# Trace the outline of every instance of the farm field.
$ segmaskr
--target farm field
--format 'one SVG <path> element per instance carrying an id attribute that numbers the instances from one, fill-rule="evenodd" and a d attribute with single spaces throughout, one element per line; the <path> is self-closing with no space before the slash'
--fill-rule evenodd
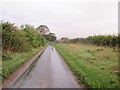
<path id="1" fill-rule="evenodd" d="M 112 48 L 99 46 L 90 45 L 78 44 L 59 44 L 59 43 L 54 45 L 55 47 L 59 52 L 64 59 L 65 61 L 76 76 L 77 76 L 78 80 L 81 84 L 84 84 L 88 86 L 86 87 L 93 88 L 115 88 L 119 87 L 119 83 L 118 76 L 120 72 L 118 72 L 118 54 L 117 50 L 113 50 Z"/>

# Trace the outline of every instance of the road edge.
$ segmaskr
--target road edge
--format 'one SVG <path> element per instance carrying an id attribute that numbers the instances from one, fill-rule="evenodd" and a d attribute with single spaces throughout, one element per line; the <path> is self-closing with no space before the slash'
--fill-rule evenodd
<path id="1" fill-rule="evenodd" d="M 45 50 L 47 46 L 45 48 L 41 50 L 28 60 L 27 61 L 27 62 L 22 65 L 22 66 L 17 69 L 11 74 L 9 75 L 7 79 L 4 80 L 2 84 L 2 88 L 11 88 L 12 86 L 13 85 L 17 83 L 15 82 L 19 82 L 22 78 L 26 78 L 25 77 L 30 71 L 34 65 L 37 61 L 38 59 L 42 54 Z"/>
<path id="2" fill-rule="evenodd" d="M 62 59 L 64 61 L 62 62 L 68 70 L 71 75 L 73 80 L 75 80 L 74 84 L 75 82 L 75 84 L 78 88 L 82 88 L 83 90 L 87 90 L 88 89 L 87 85 L 83 84 L 81 84 L 79 80 L 78 79 L 78 78 L 74 73 L 67 62 L 64 60 L 64 58 L 56 47 L 54 45 L 54 47 Z"/>

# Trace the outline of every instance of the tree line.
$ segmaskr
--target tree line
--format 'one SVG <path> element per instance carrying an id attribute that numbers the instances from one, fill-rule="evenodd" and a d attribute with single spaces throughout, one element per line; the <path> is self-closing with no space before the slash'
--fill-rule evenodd
<path id="1" fill-rule="evenodd" d="M 93 36 L 90 36 L 86 38 L 78 38 L 70 39 L 66 41 L 63 42 L 70 43 L 78 43 L 89 44 L 98 45 L 99 46 L 100 45 L 114 47 L 119 46 L 120 42 L 120 35 L 97 35 Z"/>
<path id="2" fill-rule="evenodd" d="M 44 37 L 39 33 L 38 32 L 33 26 L 29 25 L 25 24 L 27 25 L 22 25 L 21 24 L 20 29 L 16 26 L 15 25 L 14 23 L 4 22 L 3 21 L 0 23 L 2 26 L 2 47 L 4 51 L 10 51 L 14 52 L 19 51 L 27 51 L 31 48 L 35 48 L 40 46 L 44 46 L 46 43 L 46 41 Z"/>
<path id="3" fill-rule="evenodd" d="M 9 52 L 29 52 L 31 49 L 32 48 L 42 47 L 45 46 L 47 41 L 39 31 L 38 33 L 38 30 L 31 25 L 25 24 L 26 25 L 21 25 L 19 29 L 18 26 L 15 25 L 15 23 L 5 22 L 1 21 L 0 24 L 2 31 L 2 37 L 1 35 L 2 39 L 2 60 L 7 60 L 5 59 L 9 58 Z"/>

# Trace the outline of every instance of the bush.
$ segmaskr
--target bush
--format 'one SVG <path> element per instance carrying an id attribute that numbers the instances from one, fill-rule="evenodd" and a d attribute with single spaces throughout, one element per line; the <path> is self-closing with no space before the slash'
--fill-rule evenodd
<path id="1" fill-rule="evenodd" d="M 9 52 L 3 51 L 2 54 L 2 60 L 11 59 L 10 54 Z"/>
<path id="2" fill-rule="evenodd" d="M 20 30 L 15 24 L 14 24 L 7 22 L 2 22 L 0 23 L 2 26 L 2 38 L 3 50 L 7 51 L 11 51 L 15 52 L 18 51 L 22 52 L 20 51 L 24 52 L 25 50 L 25 52 L 29 50 L 30 46 L 31 47 L 35 48 L 39 46 L 44 46 L 46 42 L 46 41 L 43 36 L 39 33 L 38 32 L 33 26 L 27 25 L 22 25 L 21 28 Z"/>
<path id="3" fill-rule="evenodd" d="M 99 45 L 97 46 L 101 45 L 106 46 L 115 47 L 119 45 L 119 41 L 118 43 L 119 39 L 118 41 L 119 37 L 116 35 L 98 35 L 96 36 L 90 36 L 86 38 L 80 38 L 70 39 L 69 42 L 72 43 L 79 43 L 90 44 Z"/>
<path id="4" fill-rule="evenodd" d="M 43 46 L 45 44 L 45 40 L 41 34 L 39 33 L 38 32 L 33 26 L 28 25 L 24 25 L 21 27 L 23 34 L 24 32 L 26 37 L 30 43 L 31 46 L 34 47 Z"/>

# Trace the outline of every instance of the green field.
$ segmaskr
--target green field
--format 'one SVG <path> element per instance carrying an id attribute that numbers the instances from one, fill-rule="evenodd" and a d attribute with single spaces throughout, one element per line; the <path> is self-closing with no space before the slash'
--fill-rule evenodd
<path id="1" fill-rule="evenodd" d="M 2 71 L 3 75 L 2 73 L 2 79 L 5 80 L 3 79 L 7 78 L 7 76 L 15 70 L 26 61 L 30 59 L 32 56 L 33 58 L 33 54 L 34 55 L 39 51 L 44 48 L 42 47 L 37 47 L 39 48 L 34 48 L 30 50 L 27 52 L 17 52 L 11 53 L 13 52 L 8 52 L 9 58 L 3 61 L 2 62 Z"/>
<path id="2" fill-rule="evenodd" d="M 118 54 L 117 50 L 113 50 L 112 48 L 104 47 L 100 47 L 91 45 L 77 44 L 57 44 L 55 45 L 54 45 L 64 59 L 65 61 L 76 76 L 77 76 L 78 80 L 81 84 L 85 84 L 87 87 L 92 88 L 115 88 L 119 87 L 119 83 L 118 76 L 120 72 L 118 72 Z"/>

